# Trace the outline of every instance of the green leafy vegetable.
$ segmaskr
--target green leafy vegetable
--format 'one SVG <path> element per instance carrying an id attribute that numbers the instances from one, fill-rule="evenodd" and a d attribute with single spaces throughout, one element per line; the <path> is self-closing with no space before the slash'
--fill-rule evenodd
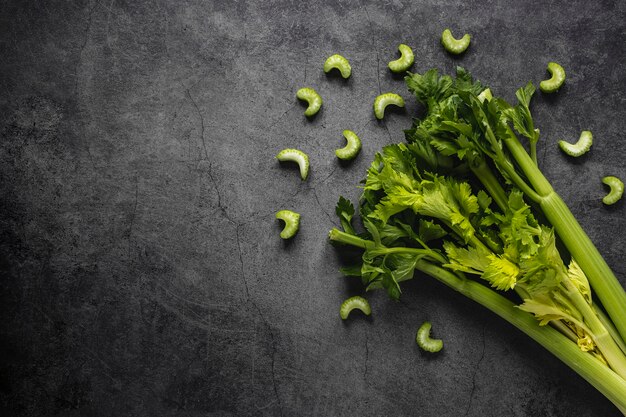
<path id="1" fill-rule="evenodd" d="M 355 211 L 354 207 L 350 201 L 346 199 L 342 196 L 340 196 L 339 201 L 336 207 L 335 212 L 340 219 L 341 224 L 345 232 L 355 234 L 354 230 L 351 223 Z"/>
<path id="2" fill-rule="evenodd" d="M 347 276 L 359 276 L 367 290 L 385 289 L 393 300 L 402 296 L 401 283 L 413 277 L 415 270 L 430 275 L 500 315 L 540 343 L 584 377 L 622 410 L 626 410 L 626 354 L 623 350 L 626 331 L 626 296 L 623 289 L 575 219 L 538 168 L 536 154 L 539 131 L 535 128 L 530 109 L 530 102 L 535 90 L 531 82 L 516 92 L 517 104 L 512 106 L 475 81 L 467 71 L 459 68 L 455 79 L 432 70 L 422 74 L 409 74 L 406 78 L 408 88 L 427 109 L 426 117 L 415 120 L 412 127 L 405 131 L 407 143 L 387 145 L 375 157 L 367 172 L 359 205 L 359 215 L 366 232 L 357 235 L 352 226 L 355 208 L 342 197 L 336 208 L 344 231 L 333 229 L 329 235 L 331 242 L 359 247 L 363 252 L 360 265 L 342 270 Z M 499 291 L 514 291 L 515 304 L 499 295 Z M 515 132 L 528 140 L 530 155 L 522 145 Z M 557 246 L 557 234 L 569 252 L 560 252 Z M 608 311 L 606 315 L 594 301 L 596 297 Z"/>

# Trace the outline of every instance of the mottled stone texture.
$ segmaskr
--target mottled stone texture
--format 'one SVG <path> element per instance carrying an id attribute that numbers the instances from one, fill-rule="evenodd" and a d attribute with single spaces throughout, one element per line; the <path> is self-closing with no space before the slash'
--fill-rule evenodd
<path id="1" fill-rule="evenodd" d="M 1 333 L 0 406 L 3 416 L 349 416 L 608 416 L 620 413 L 571 370 L 505 322 L 427 277 L 405 284 L 401 303 L 392 303 L 381 293 L 371 294 L 372 318 L 340 322 L 337 309 L 343 298 L 363 290 L 337 273 L 342 257 L 324 238 L 335 223 L 333 211 L 337 196 L 358 197 L 357 184 L 376 151 L 385 144 L 399 141 L 418 108 L 400 80 L 385 68 L 400 42 L 414 47 L 417 72 L 436 66 L 448 72 L 461 63 L 508 100 L 527 80 L 541 81 L 548 60 L 560 62 L 569 74 L 565 87 L 555 96 L 538 95 L 533 107 L 542 135 L 540 164 L 621 279 L 626 284 L 624 203 L 604 208 L 602 175 L 625 176 L 626 33 L 624 2 L 562 1 L 545 2 L 467 1 L 267 1 L 133 0 L 31 1 L 7 0 L 0 3 L 0 129 Z M 295 169 L 277 164 L 274 155 L 284 147 L 298 147 L 311 155 L 310 179 L 302 183 Z M 594 131 L 595 143 L 589 154 L 576 162 L 558 152 L 557 138 L 576 139 L 583 128 Z M 413 340 L 416 328 L 426 319 L 433 321 L 436 335 L 445 338 L 445 351 L 435 356 L 420 353 Z M 395 91 L 407 98 L 407 110 L 391 113 L 383 123 L 375 120 L 370 106 L 377 93 Z M 341 166 L 334 156 L 343 129 L 354 129 L 363 140 L 363 151 L 353 163 Z M 443 28 L 474 35 L 470 50 L 460 58 L 449 57 L 438 43 Z M 281 242 L 274 212 L 285 207 L 302 213 L 301 231 L 292 242 Z M 314 86 L 324 98 L 323 110 L 312 120 L 306 120 L 294 92 L 302 86 Z M 321 64 L 333 52 L 350 58 L 354 74 L 348 81 L 324 75 Z"/>

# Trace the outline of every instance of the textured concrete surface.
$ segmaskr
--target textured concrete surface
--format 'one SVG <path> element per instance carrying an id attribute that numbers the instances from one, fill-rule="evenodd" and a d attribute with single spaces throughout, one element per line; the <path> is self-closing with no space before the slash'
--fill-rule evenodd
<path id="1" fill-rule="evenodd" d="M 0 403 L 2 415 L 21 416 L 235 416 L 383 416 L 608 416 L 620 413 L 572 371 L 506 323 L 425 276 L 406 284 L 401 303 L 391 303 L 383 293 L 371 295 L 373 318 L 342 323 L 337 314 L 340 301 L 362 289 L 339 275 L 340 254 L 325 242 L 326 232 L 336 223 L 332 210 L 339 194 L 356 199 L 358 183 L 375 152 L 384 144 L 400 141 L 417 107 L 399 80 L 385 68 L 401 41 L 414 47 L 417 72 L 436 66 L 448 72 L 460 63 L 508 99 L 527 80 L 541 81 L 548 60 L 560 62 L 568 72 L 567 85 L 554 97 L 539 96 L 533 106 L 542 135 L 540 164 L 626 285 L 624 204 L 603 208 L 601 177 L 608 174 L 626 177 L 626 52 L 625 6 L 623 2 L 559 1 L 548 2 L 462 1 L 245 1 L 227 2 L 191 0 L 19 1 L 0 2 L 0 100 L 1 360 Z M 297 146 L 311 155 L 310 180 L 301 183 L 295 171 L 273 160 L 278 149 Z M 413 340 L 416 327 L 426 319 L 433 320 L 436 334 L 447 341 L 443 353 L 434 357 L 420 353 Z M 469 51 L 462 58 L 450 58 L 441 48 L 437 37 L 446 26 L 475 35 Z M 407 110 L 393 113 L 382 123 L 376 122 L 370 107 L 375 94 L 396 90 L 407 99 Z M 575 162 L 563 156 L 555 146 L 558 138 L 575 140 L 582 129 L 592 130 L 596 141 L 590 154 Z M 332 150 L 342 145 L 341 130 L 354 129 L 364 142 L 362 154 L 350 165 L 338 165 Z M 302 212 L 302 227 L 294 241 L 282 243 L 273 213 L 282 207 Z M 322 112 L 309 122 L 294 92 L 305 85 L 318 89 L 325 101 Z M 323 59 L 334 52 L 350 58 L 354 74 L 348 82 L 322 74 Z"/>

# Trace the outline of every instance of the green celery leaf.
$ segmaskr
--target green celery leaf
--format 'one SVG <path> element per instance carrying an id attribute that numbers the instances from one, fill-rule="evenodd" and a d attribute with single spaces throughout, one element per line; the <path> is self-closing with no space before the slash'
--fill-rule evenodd
<path id="1" fill-rule="evenodd" d="M 380 201 L 376 206 L 374 211 L 368 216 L 378 219 L 384 224 L 386 224 L 390 217 L 409 208 L 416 207 L 420 205 L 423 199 L 422 195 L 416 192 L 400 187 L 395 187 L 384 197 Z"/>
<path id="2" fill-rule="evenodd" d="M 410 177 L 416 172 L 416 161 L 414 155 L 410 152 L 405 144 L 401 143 L 399 144 L 394 144 L 385 146 L 382 151 L 382 159 L 386 167 L 391 168 L 397 172 L 402 173 Z"/>
<path id="3" fill-rule="evenodd" d="M 458 66 L 456 68 L 456 75 L 455 86 L 456 90 L 468 91 L 476 95 L 480 94 L 485 88 L 479 81 L 474 81 L 470 73 L 462 67 Z"/>
<path id="4" fill-rule="evenodd" d="M 481 188 L 477 194 L 477 200 L 478 204 L 482 210 L 487 210 L 490 206 L 492 202 L 492 198 L 483 190 Z"/>
<path id="5" fill-rule="evenodd" d="M 382 183 L 379 177 L 382 166 L 382 157 L 378 152 L 374 158 L 368 169 L 366 178 L 365 183 L 364 190 L 369 190 L 376 191 L 382 189 Z"/>
<path id="6" fill-rule="evenodd" d="M 587 278 L 585 274 L 573 258 L 569 265 L 567 273 L 569 277 L 574 284 L 589 304 L 592 304 L 591 290 L 590 285 Z"/>
<path id="7" fill-rule="evenodd" d="M 391 246 L 402 239 L 407 238 L 411 238 L 409 231 L 412 232 L 411 228 L 406 229 L 401 226 L 407 226 L 402 223 L 396 220 L 395 219 L 394 224 L 388 223 L 385 224 L 379 229 L 382 243 L 387 246 L 387 245 Z"/>
<path id="8" fill-rule="evenodd" d="M 531 113 L 529 108 L 532 97 L 535 91 L 534 86 L 530 81 L 527 85 L 521 88 L 516 91 L 516 96 L 518 100 L 518 105 L 514 107 L 503 108 L 502 111 L 506 119 L 510 120 L 517 132 L 533 141 L 538 140 L 539 131 L 534 128 L 534 124 Z"/>
<path id="9" fill-rule="evenodd" d="M 386 289 L 389 296 L 391 298 L 394 300 L 398 300 L 401 294 L 401 290 L 398 283 L 394 277 L 392 273 L 385 273 L 382 278 L 382 286 Z"/>
<path id="10" fill-rule="evenodd" d="M 351 234 L 356 234 L 353 228 L 351 223 L 355 210 L 353 204 L 348 200 L 342 196 L 340 196 L 336 207 L 335 212 L 340 219 L 341 224 L 344 231 Z"/>
<path id="11" fill-rule="evenodd" d="M 358 276 L 358 277 L 362 276 L 362 265 L 354 265 L 356 266 L 344 267 L 340 268 L 340 271 L 343 275 L 348 276 Z"/>
<path id="12" fill-rule="evenodd" d="M 365 218 L 362 219 L 364 226 L 371 236 L 376 245 L 381 245 L 381 239 L 379 230 L 373 222 Z M 366 251 L 366 253 L 364 255 L 368 253 Z"/>
<path id="13" fill-rule="evenodd" d="M 521 88 L 516 91 L 516 96 L 521 106 L 528 108 L 530 104 L 532 97 L 536 90 L 536 89 L 532 82 L 528 82 L 527 85 Z"/>
<path id="14" fill-rule="evenodd" d="M 534 315 L 540 322 L 539 324 L 543 326 L 547 325 L 550 321 L 563 319 L 572 321 L 576 321 L 560 308 L 552 299 L 545 295 L 541 295 L 533 298 L 534 299 L 525 299 L 523 304 L 519 305 L 518 308 Z"/>
<path id="15" fill-rule="evenodd" d="M 483 242 L 495 253 L 503 253 L 503 247 L 502 243 L 495 230 L 487 228 L 488 229 L 482 228 L 478 229 L 478 234 Z M 514 256 L 513 259 L 517 259 Z"/>
<path id="16" fill-rule="evenodd" d="M 462 212 L 465 216 L 469 216 L 469 214 L 478 213 L 479 207 L 477 197 L 472 194 L 471 188 L 469 184 L 465 182 L 450 182 L 449 180 L 452 193 Z"/>
<path id="17" fill-rule="evenodd" d="M 412 279 L 417 261 L 423 257 L 422 256 L 407 254 L 391 254 L 386 259 L 385 263 L 392 272 L 391 273 L 395 282 L 399 282 Z"/>
<path id="18" fill-rule="evenodd" d="M 449 242 L 444 242 L 443 247 L 449 260 L 449 264 L 444 264 L 443 266 L 449 269 L 474 274 L 481 275 L 489 266 L 491 262 L 488 256 L 489 254 L 472 247 L 460 248 Z"/>
<path id="19" fill-rule="evenodd" d="M 409 90 L 416 96 L 417 100 L 423 104 L 431 106 L 445 98 L 450 94 L 450 90 L 454 83 L 451 77 L 446 75 L 440 76 L 437 69 L 431 69 L 424 73 L 423 75 L 410 73 L 405 77 L 405 81 Z"/>
<path id="20" fill-rule="evenodd" d="M 481 278 L 489 282 L 492 287 L 501 290 L 506 290 L 513 289 L 517 283 L 517 279 L 520 273 L 519 267 L 504 257 L 493 254 L 490 254 L 486 257 L 491 261 L 481 276 Z"/>
<path id="21" fill-rule="evenodd" d="M 426 243 L 432 240 L 435 240 L 443 237 L 447 235 L 447 233 L 440 225 L 428 220 L 423 219 L 419 219 L 419 223 L 418 232 L 419 238 L 422 242 Z"/>

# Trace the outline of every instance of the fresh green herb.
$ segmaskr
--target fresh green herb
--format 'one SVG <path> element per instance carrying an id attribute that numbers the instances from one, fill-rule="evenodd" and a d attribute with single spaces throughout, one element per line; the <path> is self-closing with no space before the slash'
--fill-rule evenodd
<path id="1" fill-rule="evenodd" d="M 488 88 L 487 88 L 484 90 L 477 96 L 481 103 L 485 101 L 488 101 L 492 99 L 494 97 L 493 96 L 490 89 Z"/>
<path id="2" fill-rule="evenodd" d="M 457 55 L 463 53 L 470 46 L 471 37 L 469 34 L 465 34 L 461 39 L 454 38 L 450 29 L 445 29 L 442 34 L 441 42 L 444 47 L 449 53 Z"/>
<path id="3" fill-rule="evenodd" d="M 344 130 L 343 135 L 347 142 L 346 146 L 343 148 L 335 150 L 335 153 L 337 157 L 343 160 L 350 160 L 356 157 L 359 152 L 361 148 L 361 142 L 358 136 L 353 131 L 349 130 Z"/>
<path id="4" fill-rule="evenodd" d="M 309 159 L 307 154 L 299 150 L 295 149 L 284 149 L 278 153 L 276 157 L 279 161 L 283 162 L 287 161 L 296 162 L 299 166 L 300 173 L 302 180 L 306 180 L 309 170 Z"/>
<path id="5" fill-rule="evenodd" d="M 583 131 L 580 136 L 578 141 L 574 144 L 569 143 L 563 140 L 558 141 L 559 146 L 563 152 L 570 156 L 574 157 L 578 157 L 584 154 L 589 151 L 592 145 L 593 141 L 593 137 L 591 131 Z"/>
<path id="6" fill-rule="evenodd" d="M 377 119 L 383 120 L 386 107 L 390 105 L 394 105 L 400 107 L 404 107 L 405 104 L 403 99 L 400 95 L 393 93 L 385 93 L 377 96 L 374 102 L 374 112 Z"/>
<path id="7" fill-rule="evenodd" d="M 540 82 L 540 90 L 545 93 L 552 93 L 558 90 L 562 86 L 565 81 L 566 76 L 565 71 L 562 66 L 555 62 L 550 62 L 547 67 L 547 71 L 551 74 L 551 78 Z"/>
<path id="8" fill-rule="evenodd" d="M 285 224 L 283 229 L 280 234 L 281 239 L 289 239 L 293 237 L 297 232 L 299 228 L 300 214 L 289 210 L 279 210 L 275 215 L 276 219 L 282 220 Z"/>
<path id="9" fill-rule="evenodd" d="M 346 79 L 351 76 L 351 67 L 349 61 L 344 57 L 338 54 L 335 54 L 329 57 L 328 57 L 324 64 L 324 72 L 328 74 L 331 70 L 335 69 L 339 70 L 343 78 Z"/>
<path id="10" fill-rule="evenodd" d="M 397 73 L 402 73 L 406 71 L 413 65 L 414 61 L 414 54 L 411 48 L 404 44 L 400 44 L 398 47 L 399 52 L 401 53 L 401 57 L 396 60 L 392 61 L 388 63 L 388 67 L 392 72 Z"/>
<path id="11" fill-rule="evenodd" d="M 336 207 L 335 212 L 339 218 L 343 229 L 346 232 L 354 235 L 356 233 L 352 225 L 352 221 L 355 211 L 353 204 L 348 200 L 341 196 L 340 197 Z"/>
<path id="12" fill-rule="evenodd" d="M 306 117 L 311 117 L 318 113 L 321 107 L 323 102 L 321 96 L 312 88 L 302 88 L 297 91 L 296 96 L 299 99 L 304 101 L 308 103 L 308 106 L 304 113 Z"/>
<path id="13" fill-rule="evenodd" d="M 369 302 L 365 298 L 358 296 L 354 296 L 347 299 L 341 304 L 340 311 L 340 315 L 343 320 L 346 320 L 350 314 L 352 310 L 357 309 L 362 311 L 365 315 L 369 316 L 371 313 L 371 308 Z"/>
<path id="14" fill-rule="evenodd" d="M 430 337 L 431 323 L 427 321 L 422 324 L 419 328 L 416 334 L 416 342 L 420 348 L 428 352 L 435 353 L 440 351 L 443 347 L 443 341 L 440 339 L 434 339 Z"/>
<path id="15" fill-rule="evenodd" d="M 354 208 L 341 198 L 337 208 L 344 230 L 332 229 L 329 235 L 331 242 L 358 247 L 364 251 L 360 263 L 343 270 L 346 275 L 359 277 L 368 290 L 385 289 L 391 298 L 398 299 L 401 294 L 400 284 L 420 271 L 437 279 L 501 316 L 531 337 L 574 369 L 622 410 L 626 410 L 626 354 L 622 349 L 626 332 L 626 293 L 580 226 L 537 166 L 536 147 L 539 137 L 529 107 L 536 88 L 530 83 L 516 92 L 518 104 L 512 105 L 494 95 L 462 68 L 458 68 L 456 79 L 431 70 L 423 74 L 409 74 L 406 78 L 408 88 L 426 108 L 426 116 L 405 132 L 407 143 L 387 145 L 375 156 L 364 181 L 358 212 L 366 232 L 357 235 L 352 226 Z M 501 296 L 500 291 L 514 291 L 517 305 Z M 557 234 L 570 253 L 558 251 Z M 518 135 L 528 139 L 530 155 L 519 140 Z M 593 301 L 597 298 L 607 310 L 607 314 Z"/>
<path id="16" fill-rule="evenodd" d="M 607 176 L 602 179 L 602 182 L 610 187 L 610 191 L 602 200 L 604 204 L 609 205 L 614 204 L 621 199 L 624 191 L 624 183 L 618 178 L 614 176 Z"/>

